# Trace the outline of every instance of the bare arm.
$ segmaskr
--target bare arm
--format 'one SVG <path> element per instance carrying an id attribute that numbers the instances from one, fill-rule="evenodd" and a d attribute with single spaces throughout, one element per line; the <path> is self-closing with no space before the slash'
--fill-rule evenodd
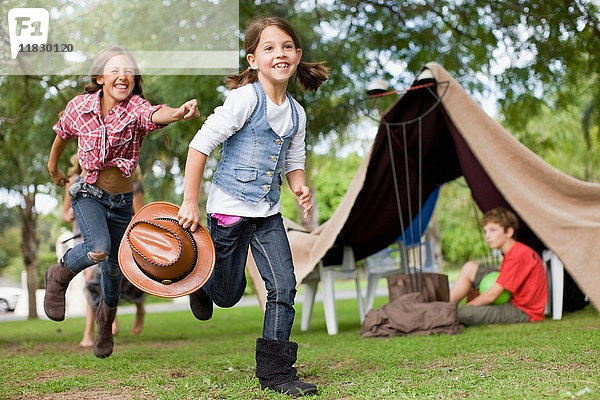
<path id="1" fill-rule="evenodd" d="M 297 169 L 288 173 L 286 176 L 290 187 L 292 191 L 296 194 L 298 200 L 298 204 L 303 208 L 303 216 L 305 219 L 308 218 L 309 213 L 313 207 L 311 194 L 310 189 L 306 184 L 305 172 L 301 169 Z"/>
<path id="2" fill-rule="evenodd" d="M 143 192 L 139 191 L 134 193 L 133 198 L 133 209 L 134 213 L 135 213 L 144 206 L 144 197 Z"/>
<path id="3" fill-rule="evenodd" d="M 65 174 L 58 167 L 59 160 L 65 149 L 67 145 L 68 141 L 56 136 L 51 148 L 49 158 L 47 165 L 48 170 L 50 174 L 52 181 L 59 186 L 63 186 L 69 182 L 69 180 Z"/>
<path id="4" fill-rule="evenodd" d="M 490 289 L 483 293 L 478 296 L 466 304 L 468 305 L 488 305 L 497 299 L 504 290 L 504 289 L 499 283 L 494 283 Z"/>
<path id="5" fill-rule="evenodd" d="M 178 214 L 179 222 L 184 228 L 189 228 L 193 232 L 198 228 L 200 217 L 198 203 L 199 195 L 199 191 L 207 159 L 207 155 L 189 147 L 188 152 L 184 176 L 184 188 L 183 201 Z"/>
<path id="6" fill-rule="evenodd" d="M 168 106 L 160 108 L 152 114 L 152 122 L 159 125 L 166 125 L 172 122 L 177 121 L 181 119 L 187 120 L 199 117 L 199 111 L 197 107 L 197 99 L 191 99 L 183 104 L 178 108 L 168 107 Z"/>
<path id="7" fill-rule="evenodd" d="M 75 175 L 70 178 L 68 183 L 65 187 L 65 190 L 63 202 L 63 209 L 62 218 L 64 222 L 73 222 L 75 219 L 74 213 L 71 204 L 71 197 L 68 191 L 70 187 L 76 179 L 78 177 Z"/>

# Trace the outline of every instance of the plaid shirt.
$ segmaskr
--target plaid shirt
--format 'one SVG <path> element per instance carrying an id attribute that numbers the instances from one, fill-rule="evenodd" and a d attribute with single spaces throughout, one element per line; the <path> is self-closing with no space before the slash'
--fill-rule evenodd
<path id="1" fill-rule="evenodd" d="M 152 114 L 165 105 L 153 106 L 146 100 L 136 95 L 132 95 L 110 110 L 103 121 L 100 99 L 101 95 L 101 90 L 94 93 L 78 95 L 68 103 L 63 114 L 53 128 L 57 135 L 66 141 L 78 137 L 78 156 L 81 167 L 88 171 L 84 181 L 90 184 L 96 183 L 100 171 L 109 167 L 116 167 L 120 169 L 125 177 L 130 177 L 137 165 L 142 142 L 148 132 L 164 127 L 151 122 Z"/>

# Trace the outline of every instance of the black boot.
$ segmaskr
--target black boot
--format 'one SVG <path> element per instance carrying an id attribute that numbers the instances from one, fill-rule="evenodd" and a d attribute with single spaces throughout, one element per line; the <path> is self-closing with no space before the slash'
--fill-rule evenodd
<path id="1" fill-rule="evenodd" d="M 65 314 L 65 294 L 70 282 L 76 274 L 76 273 L 67 268 L 63 261 L 61 259 L 59 262 L 49 267 L 44 276 L 44 280 L 46 288 L 44 299 L 44 310 L 46 314 L 51 320 L 58 321 L 64 320 Z"/>
<path id="2" fill-rule="evenodd" d="M 298 343 L 287 341 L 273 340 L 258 338 L 256 344 L 256 375 L 260 383 L 263 390 L 268 388 L 274 391 L 296 397 L 314 394 L 318 391 L 315 385 L 302 381 L 298 378 L 296 369 L 293 366 L 297 358 Z"/>
<path id="3" fill-rule="evenodd" d="M 193 314 L 197 319 L 202 320 L 208 320 L 212 317 L 213 311 L 213 304 L 212 300 L 208 294 L 203 290 L 205 289 L 200 288 L 195 292 L 189 295 L 190 299 L 190 307 Z"/>

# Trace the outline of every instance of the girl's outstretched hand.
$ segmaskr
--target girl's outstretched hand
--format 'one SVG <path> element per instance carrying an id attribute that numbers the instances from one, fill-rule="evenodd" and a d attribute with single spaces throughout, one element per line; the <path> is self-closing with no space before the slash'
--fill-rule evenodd
<path id="1" fill-rule="evenodd" d="M 303 209 L 303 215 L 304 219 L 307 219 L 310 212 L 313 206 L 311 193 L 309 187 L 304 185 L 305 186 L 299 186 L 293 189 L 298 199 L 298 203 Z"/>
<path id="2" fill-rule="evenodd" d="M 171 116 L 174 118 L 179 119 L 190 120 L 188 119 L 198 118 L 200 114 L 197 105 L 197 99 L 191 99 L 186 102 L 176 109 Z"/>

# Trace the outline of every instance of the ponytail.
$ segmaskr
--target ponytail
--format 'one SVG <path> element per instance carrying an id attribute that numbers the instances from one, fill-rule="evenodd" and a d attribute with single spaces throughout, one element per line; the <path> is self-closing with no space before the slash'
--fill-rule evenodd
<path id="1" fill-rule="evenodd" d="M 252 83 L 258 80 L 258 76 L 257 71 L 249 67 L 241 73 L 237 75 L 231 75 L 226 77 L 225 83 L 230 90 L 236 89 L 247 84 Z"/>
<path id="2" fill-rule="evenodd" d="M 297 67 L 296 74 L 296 80 L 302 89 L 306 91 L 316 91 L 324 81 L 328 79 L 330 68 L 326 66 L 324 62 L 314 62 L 312 63 L 301 61 Z"/>
<path id="3" fill-rule="evenodd" d="M 311 63 L 301 61 L 297 67 L 296 74 L 296 80 L 302 89 L 306 91 L 316 91 L 324 81 L 328 79 L 330 68 L 326 66 L 324 62 L 319 62 Z M 241 73 L 237 75 L 230 75 L 225 78 L 225 83 L 230 90 L 235 89 L 258 80 L 258 75 L 256 70 L 249 67 Z"/>

